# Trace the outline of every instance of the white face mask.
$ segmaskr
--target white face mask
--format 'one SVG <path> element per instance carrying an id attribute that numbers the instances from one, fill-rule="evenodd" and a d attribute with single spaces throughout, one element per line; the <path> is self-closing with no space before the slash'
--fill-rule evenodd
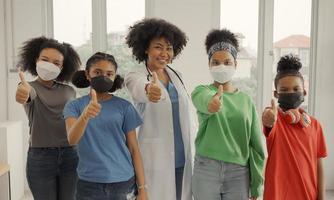
<path id="1" fill-rule="evenodd" d="M 214 80 L 218 82 L 223 84 L 224 83 L 231 81 L 233 76 L 234 75 L 236 70 L 234 66 L 226 65 L 221 64 L 221 65 L 211 67 L 210 70 L 211 75 Z"/>
<path id="2" fill-rule="evenodd" d="M 36 70 L 38 75 L 42 80 L 47 81 L 53 80 L 57 78 L 61 71 L 59 67 L 58 67 L 54 64 L 49 62 L 43 61 L 38 61 L 36 64 Z"/>

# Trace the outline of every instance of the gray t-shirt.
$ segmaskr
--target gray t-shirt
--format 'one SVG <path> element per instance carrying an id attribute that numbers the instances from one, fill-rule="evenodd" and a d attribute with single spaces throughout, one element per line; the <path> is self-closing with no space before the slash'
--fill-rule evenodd
<path id="1" fill-rule="evenodd" d="M 29 83 L 31 85 L 30 100 L 25 106 L 25 110 L 28 117 L 30 130 L 30 147 L 62 147 L 69 146 L 64 118 L 63 117 L 63 110 L 66 102 L 71 100 L 75 98 L 75 91 L 71 86 L 56 82 L 50 87 L 48 87 L 36 80 Z"/>

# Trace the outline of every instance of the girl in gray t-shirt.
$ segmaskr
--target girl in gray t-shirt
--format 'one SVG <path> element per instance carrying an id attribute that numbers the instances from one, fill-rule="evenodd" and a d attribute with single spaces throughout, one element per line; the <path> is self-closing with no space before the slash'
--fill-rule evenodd
<path id="1" fill-rule="evenodd" d="M 63 83 L 70 81 L 72 76 L 78 69 L 81 64 L 79 56 L 75 51 L 72 46 L 66 43 L 60 43 L 56 40 L 43 37 L 39 37 L 28 40 L 24 43 L 19 54 L 19 65 L 21 68 L 19 74 L 21 81 L 17 87 L 16 96 L 16 101 L 24 106 L 29 121 L 30 135 L 27 165 L 27 178 L 29 186 L 35 200 L 58 200 L 73 200 L 74 198 L 77 175 L 76 170 L 78 159 L 76 148 L 68 144 L 65 123 L 62 113 L 64 107 L 67 101 L 75 98 L 75 92 L 72 87 Z M 33 82 L 26 82 L 23 72 L 28 71 L 32 75 L 38 77 Z"/>

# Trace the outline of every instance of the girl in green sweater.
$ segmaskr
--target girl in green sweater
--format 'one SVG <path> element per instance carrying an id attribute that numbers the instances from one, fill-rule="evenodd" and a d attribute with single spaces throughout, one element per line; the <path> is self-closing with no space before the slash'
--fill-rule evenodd
<path id="1" fill-rule="evenodd" d="M 256 200 L 260 195 L 263 182 L 263 178 L 262 174 L 264 162 L 264 153 L 261 138 L 261 133 L 256 110 L 254 104 L 249 96 L 232 85 L 231 81 L 237 66 L 237 55 L 239 45 L 235 35 L 226 29 L 221 30 L 213 30 L 207 35 L 205 44 L 209 60 L 209 69 L 214 81 L 211 85 L 199 85 L 192 93 L 192 100 L 197 110 L 199 122 L 199 129 L 195 143 L 196 147 L 196 152 L 192 185 L 192 189 L 195 200 L 244 200 L 249 199 Z"/>

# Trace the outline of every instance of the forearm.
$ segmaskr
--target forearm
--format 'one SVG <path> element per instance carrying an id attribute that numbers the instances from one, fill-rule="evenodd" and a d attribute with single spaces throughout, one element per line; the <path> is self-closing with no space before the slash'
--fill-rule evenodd
<path id="1" fill-rule="evenodd" d="M 321 158 L 319 159 L 318 160 L 318 168 L 317 172 L 318 178 L 318 196 L 317 200 L 325 200 L 325 192 L 324 175 L 322 162 Z"/>
<path id="2" fill-rule="evenodd" d="M 199 92 L 197 93 L 193 93 L 192 96 L 192 101 L 197 111 L 200 111 L 198 112 L 210 115 L 214 113 L 210 113 L 208 109 L 209 102 L 212 98 L 212 95 L 208 94 L 206 94 L 203 92 Z"/>
<path id="3" fill-rule="evenodd" d="M 143 186 L 145 185 L 145 181 L 144 170 L 142 160 L 139 149 L 137 148 L 132 150 L 131 151 L 131 152 L 134 168 L 136 176 L 137 184 L 139 186 Z"/>
<path id="4" fill-rule="evenodd" d="M 249 160 L 250 174 L 251 197 L 258 197 L 261 195 L 262 191 L 263 180 L 264 160 L 264 155 L 262 151 L 258 151 L 254 149 L 251 146 L 250 151 L 250 156 Z"/>
<path id="5" fill-rule="evenodd" d="M 129 91 L 135 103 L 145 103 L 149 102 L 148 98 L 147 98 L 145 89 L 147 84 L 150 82 L 145 79 L 146 78 L 130 72 L 125 78 L 125 83 L 126 87 Z"/>
<path id="6" fill-rule="evenodd" d="M 89 120 L 89 119 L 81 115 L 70 128 L 68 132 L 68 140 L 70 145 L 74 145 L 78 143 L 83 135 Z"/>

